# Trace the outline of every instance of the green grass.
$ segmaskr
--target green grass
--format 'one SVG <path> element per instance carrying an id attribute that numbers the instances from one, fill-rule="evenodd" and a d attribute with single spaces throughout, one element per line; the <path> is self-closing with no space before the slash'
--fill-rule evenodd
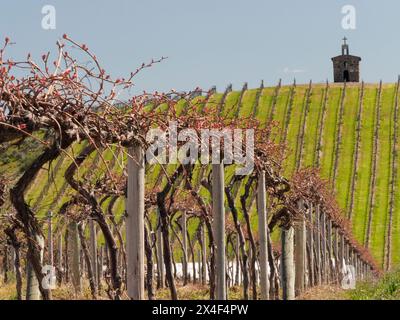
<path id="1" fill-rule="evenodd" d="M 238 109 L 239 105 L 240 92 L 232 91 L 227 95 L 221 111 L 221 116 L 224 117 L 233 118 L 236 113 Z"/>
<path id="2" fill-rule="evenodd" d="M 260 125 L 268 125 L 268 121 L 271 110 L 274 91 L 274 88 L 264 88 L 261 93 L 258 107 L 257 107 L 255 115 L 256 119 L 260 122 Z"/>
<path id="3" fill-rule="evenodd" d="M 312 90 L 312 94 L 310 98 L 309 113 L 307 117 L 306 122 L 304 137 L 304 145 L 303 156 L 301 162 L 302 167 L 312 167 L 314 163 L 315 159 L 315 155 L 314 151 L 316 147 L 318 141 L 319 129 L 320 124 L 318 122 L 322 109 L 324 86 L 317 85 Z"/>
<path id="4" fill-rule="evenodd" d="M 259 90 L 253 89 L 251 90 L 246 90 L 243 95 L 241 108 L 240 109 L 238 115 L 240 118 L 243 117 L 248 117 L 252 114 L 257 92 Z"/>
<path id="5" fill-rule="evenodd" d="M 287 109 L 286 112 L 291 112 L 290 116 L 290 120 L 287 124 L 287 135 L 286 142 L 289 150 L 287 159 L 284 164 L 284 172 L 286 176 L 291 176 L 295 170 L 296 162 L 296 157 L 297 151 L 300 147 L 297 142 L 298 142 L 298 136 L 304 119 L 303 115 L 305 106 L 306 87 L 302 86 L 303 87 L 297 87 L 295 91 L 295 95 L 293 100 L 293 104 L 291 110 Z"/>
<path id="6" fill-rule="evenodd" d="M 31 187 L 35 192 L 28 192 L 28 199 L 32 199 L 32 202 L 35 203 L 36 199 L 39 194 L 41 190 L 35 191 L 37 189 L 37 185 L 36 181 L 42 179 L 43 183 L 43 188 L 47 182 L 51 184 L 47 193 L 43 198 L 37 209 L 38 209 L 38 216 L 44 216 L 52 203 L 54 198 L 57 193 L 62 187 L 65 182 L 64 175 L 65 171 L 72 162 L 72 161 L 69 157 L 65 156 L 61 166 L 59 168 L 58 172 L 53 172 L 53 176 L 49 176 L 48 172 L 44 170 L 41 171 L 41 173 L 35 182 Z M 82 143 L 80 144 L 74 144 L 70 149 L 71 154 L 77 155 L 84 147 L 87 143 Z"/>
<path id="7" fill-rule="evenodd" d="M 281 134 L 284 128 L 286 111 L 289 98 L 290 94 L 290 87 L 283 87 L 280 91 L 279 95 L 278 95 L 274 114 L 272 119 L 274 123 L 275 123 L 277 127 L 272 131 L 272 136 L 276 142 L 281 142 L 282 138 Z"/>
<path id="8" fill-rule="evenodd" d="M 361 132 L 360 151 L 356 185 L 355 186 L 354 211 L 352 220 L 353 224 L 353 231 L 356 238 L 364 244 L 365 238 L 366 226 L 368 219 L 367 214 L 368 210 L 368 198 L 370 190 L 370 186 L 369 186 L 371 174 L 373 143 L 374 121 L 377 93 L 377 87 L 371 88 L 366 87 L 364 97 L 363 103 Z"/>
<path id="9" fill-rule="evenodd" d="M 321 173 L 322 177 L 326 178 L 330 178 L 333 171 L 336 134 L 338 119 L 338 109 L 339 107 L 342 89 L 341 87 L 336 86 L 329 89 L 327 106 L 325 119 L 324 128 L 322 135 L 322 146 Z"/>
<path id="10" fill-rule="evenodd" d="M 391 173 L 391 137 L 392 115 L 394 92 L 394 86 L 383 88 L 382 93 L 378 147 L 378 161 L 376 177 L 375 206 L 374 204 L 371 228 L 371 250 L 373 254 L 379 261 L 383 260 L 385 244 L 385 234 L 386 226 L 388 221 L 389 205 L 390 179 Z"/>
<path id="11" fill-rule="evenodd" d="M 223 96 L 224 95 L 220 93 L 216 93 L 212 95 L 211 95 L 204 107 L 203 112 L 217 112 L 218 110 L 219 104 L 221 101 Z"/>
<path id="12" fill-rule="evenodd" d="M 372 282 L 368 281 L 362 282 L 357 285 L 356 289 L 350 291 L 349 294 L 350 299 L 357 300 L 400 300 L 400 271 L 395 271 L 397 272 L 390 273 L 384 276 L 383 278 L 376 282 Z"/>
<path id="13" fill-rule="evenodd" d="M 392 229 L 392 248 L 391 246 L 392 254 L 392 265 L 400 265 L 400 253 L 399 255 L 400 249 L 400 197 L 395 195 L 394 200 L 393 220 Z M 397 163 L 397 171 L 395 177 L 395 192 L 400 192 L 400 169 Z M 400 140 L 397 138 L 397 149 L 398 155 L 400 148 Z M 398 124 L 397 137 L 400 137 L 400 127 Z M 399 157 L 396 158 L 399 160 Z"/>
<path id="14" fill-rule="evenodd" d="M 342 209 L 345 209 L 348 202 L 348 198 L 350 195 L 351 179 L 353 172 L 353 163 L 352 159 L 355 147 L 355 136 L 357 121 L 357 115 L 359 103 L 359 87 L 350 87 L 346 89 L 346 94 L 344 104 L 342 124 L 341 135 L 341 144 L 339 147 L 339 153 L 337 173 L 337 179 L 335 182 L 335 189 L 340 191 L 337 195 L 337 199 L 339 204 Z"/>

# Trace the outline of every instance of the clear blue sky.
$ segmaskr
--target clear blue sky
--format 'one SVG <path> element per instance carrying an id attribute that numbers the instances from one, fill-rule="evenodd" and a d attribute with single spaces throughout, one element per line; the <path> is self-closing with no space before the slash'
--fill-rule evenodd
<path id="1" fill-rule="evenodd" d="M 125 0 L 103 1 L 96 0 L 42 1 L 2 0 L 0 14 L 0 38 L 8 36 L 17 43 L 10 53 L 19 58 L 29 52 L 38 57 L 49 50 L 55 50 L 55 41 L 65 33 L 79 42 L 85 43 L 96 53 L 105 69 L 116 76 L 125 76 L 144 61 L 163 56 L 169 56 L 167 61 L 143 72 L 137 79 L 137 90 L 189 90 L 197 86 L 207 89 L 214 84 L 221 91 L 230 82 L 238 89 L 246 80 L 252 88 L 257 86 L 262 78 L 269 85 L 276 84 L 280 77 L 287 84 L 295 77 L 299 83 L 318 82 L 328 79 L 332 81 L 331 57 L 340 53 L 341 39 L 345 35 L 349 39 L 350 53 L 362 56 L 361 77 L 368 82 L 394 82 L 400 72 L 400 42 L 396 35 L 400 29 L 400 1 L 396 0 L 278 0 L 213 0 L 194 1 L 190 0 Z M 56 7 L 56 30 L 44 30 L 41 26 L 42 15 L 41 10 L 46 3 Z M 356 30 L 343 30 L 341 24 L 342 16 L 341 7 L 348 4 L 356 7 Z"/>

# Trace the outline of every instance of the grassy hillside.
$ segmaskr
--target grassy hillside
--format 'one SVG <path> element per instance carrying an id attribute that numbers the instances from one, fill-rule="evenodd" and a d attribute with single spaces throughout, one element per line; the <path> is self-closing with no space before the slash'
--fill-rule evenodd
<path id="1" fill-rule="evenodd" d="M 191 106 L 186 103 L 177 103 L 178 112 L 219 112 L 230 117 L 246 117 L 254 114 L 262 126 L 274 121 L 277 125 L 274 131 L 274 139 L 286 142 L 289 152 L 284 164 L 284 172 L 289 178 L 297 168 L 315 166 L 320 168 L 323 177 L 331 180 L 344 214 L 352 220 L 354 234 L 359 241 L 369 247 L 377 260 L 385 267 L 400 265 L 400 197 L 390 196 L 400 190 L 400 172 L 395 152 L 399 146 L 394 143 L 400 129 L 396 122 L 397 116 L 396 111 L 397 105 L 396 84 L 349 84 L 345 87 L 341 84 L 296 84 L 284 86 L 279 84 L 275 87 L 248 89 L 215 94 L 206 101 L 204 97 L 196 97 Z M 47 168 L 43 170 L 30 190 L 27 198 L 41 216 L 48 210 L 57 210 L 68 197 L 70 190 L 64 183 L 63 174 L 71 160 L 64 156 L 51 166 L 57 167 L 57 175 L 49 178 Z M 101 163 L 94 154 L 80 174 L 101 174 Z M 161 182 L 159 166 L 153 166 L 147 175 L 148 188 Z M 0 165 L 0 172 L 13 172 L 17 175 L 19 169 L 13 164 L 7 162 Z M 124 199 L 119 199 L 114 206 L 118 216 L 124 211 Z M 102 156 L 111 161 L 111 151 L 107 151 Z M 78 152 L 84 146 L 75 144 L 73 152 Z M 166 105 L 148 107 L 163 110 Z M 113 167 L 121 172 L 116 164 L 112 163 Z M 253 215 L 255 225 L 257 222 L 256 215 Z"/>

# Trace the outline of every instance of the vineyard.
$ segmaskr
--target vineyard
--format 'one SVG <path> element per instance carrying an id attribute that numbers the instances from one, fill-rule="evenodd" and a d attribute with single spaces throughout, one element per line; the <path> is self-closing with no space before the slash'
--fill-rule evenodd
<path id="1" fill-rule="evenodd" d="M 52 290 L 43 285 L 43 266 L 55 266 L 56 285 L 71 285 L 78 296 L 87 282 L 93 299 L 102 295 L 111 299 L 155 299 L 159 289 L 167 288 L 169 298 L 178 300 L 180 287 L 195 283 L 207 288 L 210 299 L 227 299 L 231 288 L 239 288 L 241 299 L 293 299 L 308 288 L 326 283 L 340 284 L 348 274 L 348 264 L 354 267 L 356 280 L 371 278 L 400 264 L 400 198 L 395 196 L 400 182 L 397 153 L 398 143 L 398 84 L 294 84 L 249 89 L 246 83 L 240 91 L 234 91 L 230 85 L 222 93 L 213 88 L 204 92 L 197 89 L 189 93 L 142 95 L 126 102 L 115 103 L 116 88 L 129 87 L 133 78 L 111 80 L 85 45 L 78 44 L 64 36 L 91 58 L 99 70 L 93 71 L 81 66 L 59 46 L 59 60 L 53 73 L 48 70 L 48 57 L 43 57 L 44 68 L 40 68 L 29 59 L 24 65 L 33 75 L 17 79 L 11 72 L 20 66 L 8 60 L 1 72 L 0 85 L 0 147 L 2 151 L 0 167 L 0 190 L 2 270 L 4 281 L 11 275 L 16 278 L 17 298 L 22 299 L 23 291 L 28 299 L 52 299 Z M 145 164 L 146 132 L 153 127 L 168 128 L 169 121 L 176 121 L 178 129 L 191 128 L 197 133 L 206 128 L 255 129 L 254 171 L 246 176 L 235 175 L 237 164 Z M 85 82 L 88 77 L 99 86 L 95 90 Z"/>

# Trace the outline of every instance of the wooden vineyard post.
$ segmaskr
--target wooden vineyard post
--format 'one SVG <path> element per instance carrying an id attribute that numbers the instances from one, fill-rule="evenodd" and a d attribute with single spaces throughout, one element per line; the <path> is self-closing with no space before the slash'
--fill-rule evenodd
<path id="1" fill-rule="evenodd" d="M 346 267 L 348 273 L 350 272 L 348 267 L 347 266 L 350 266 L 351 268 L 352 264 L 352 249 L 349 241 L 346 241 L 346 245 L 347 249 L 346 252 L 347 260 L 346 258 L 347 262 L 347 265 Z"/>
<path id="2" fill-rule="evenodd" d="M 202 277 L 202 283 L 204 286 L 207 282 L 207 258 L 206 239 L 205 231 L 206 227 L 204 223 L 203 224 L 201 228 L 202 247 L 202 265 L 201 269 Z"/>
<path id="3" fill-rule="evenodd" d="M 198 279 L 197 269 L 196 250 L 196 239 L 193 239 L 192 245 L 190 241 L 190 236 L 188 237 L 189 245 L 191 248 L 192 269 L 193 276 L 192 279 L 193 284 L 196 284 Z M 200 278 L 199 281 L 200 283 Z"/>
<path id="4" fill-rule="evenodd" d="M 54 251 L 53 244 L 52 225 L 52 212 L 49 211 L 48 214 L 48 240 L 48 263 L 52 268 L 54 265 Z"/>
<path id="5" fill-rule="evenodd" d="M 248 246 L 247 253 L 248 257 L 248 261 L 251 262 L 252 260 L 252 247 L 250 243 Z M 249 289 L 251 288 L 252 284 L 253 275 L 250 269 L 249 276 Z"/>
<path id="6" fill-rule="evenodd" d="M 282 255 L 281 253 L 282 280 L 283 300 L 294 300 L 295 296 L 295 285 L 294 262 L 294 251 L 293 253 L 294 245 L 294 231 L 293 227 L 289 227 L 289 229 L 282 229 L 281 239 Z"/>
<path id="7" fill-rule="evenodd" d="M 309 204 L 308 219 L 308 224 L 309 222 L 308 231 L 308 239 L 307 239 L 309 243 L 309 263 L 308 278 L 309 276 L 308 286 L 311 287 L 315 285 L 315 275 L 314 270 L 315 270 L 314 266 L 315 262 L 314 253 L 314 234 L 313 213 L 313 207 L 314 207 L 312 203 Z"/>
<path id="8" fill-rule="evenodd" d="M 353 250 L 350 244 L 348 245 L 349 259 L 349 265 L 354 266 L 353 259 Z"/>
<path id="9" fill-rule="evenodd" d="M 158 266 L 157 264 L 160 281 L 159 286 L 160 284 L 160 288 L 164 288 L 165 280 L 165 271 L 164 260 L 162 231 L 161 230 L 161 221 L 159 211 L 157 207 L 157 213 L 159 221 L 158 223 L 157 234 L 157 252 L 158 258 L 157 256 Z"/>
<path id="10" fill-rule="evenodd" d="M 75 221 L 71 221 L 68 225 L 68 248 L 69 250 L 68 254 L 71 266 L 69 269 L 71 276 L 76 295 L 81 293 L 81 279 L 80 256 L 80 245 L 78 233 L 78 226 Z"/>
<path id="11" fill-rule="evenodd" d="M 368 266 L 367 262 L 364 262 L 364 280 L 368 280 Z"/>
<path id="12" fill-rule="evenodd" d="M 368 280 L 368 263 L 366 262 L 364 262 L 364 280 Z"/>
<path id="13" fill-rule="evenodd" d="M 50 266 L 49 273 L 50 271 L 49 277 L 50 275 L 50 282 L 51 286 L 54 282 L 55 284 L 56 277 L 56 273 L 54 263 L 54 245 L 53 240 L 52 219 L 52 213 L 50 210 L 47 217 L 48 219 L 48 235 L 47 239 L 48 243 L 48 265 Z M 51 298 L 51 288 L 48 288 L 49 295 Z"/>
<path id="14" fill-rule="evenodd" d="M 351 245 L 349 246 L 350 252 L 350 263 L 355 269 L 355 256 L 353 247 Z"/>
<path id="15" fill-rule="evenodd" d="M 338 256 L 339 258 L 339 250 L 338 245 L 339 239 L 339 234 L 337 226 L 334 226 L 334 257 L 335 261 L 334 272 L 334 277 L 335 283 L 339 284 L 339 270 L 340 262 Z"/>
<path id="16" fill-rule="evenodd" d="M 322 264 L 321 273 L 323 281 L 326 285 L 328 279 L 327 276 L 327 256 L 326 237 L 326 216 L 324 211 L 322 211 L 321 216 L 320 224 L 321 236 L 321 246 L 322 260 Z"/>
<path id="17" fill-rule="evenodd" d="M 318 205 L 316 206 L 315 217 L 315 232 L 316 238 L 315 236 L 316 248 L 316 262 L 317 268 L 316 281 L 316 285 L 321 285 L 322 281 L 322 271 L 321 250 L 321 242 L 320 213 L 320 206 Z"/>
<path id="18" fill-rule="evenodd" d="M 13 246 L 11 246 L 13 245 L 9 246 L 10 250 L 10 263 L 11 271 L 15 276 L 15 250 Z M 6 258 L 5 260 L 7 260 Z"/>
<path id="19" fill-rule="evenodd" d="M 371 279 L 373 275 L 373 272 L 371 271 L 373 271 L 371 266 L 369 264 L 368 269 L 368 278 Z"/>
<path id="20" fill-rule="evenodd" d="M 340 233 L 340 245 L 339 264 L 340 270 L 339 279 L 339 283 L 341 283 L 343 279 L 344 275 L 345 265 L 345 248 L 344 237 L 343 233 Z"/>
<path id="21" fill-rule="evenodd" d="M 236 235 L 236 243 L 235 247 L 236 255 L 236 268 L 235 281 L 235 285 L 239 286 L 241 283 L 241 279 L 240 274 L 241 270 L 240 257 L 240 242 L 239 237 L 240 236 Z"/>
<path id="22" fill-rule="evenodd" d="M 355 257 L 353 248 L 350 244 L 349 247 L 350 264 L 353 268 L 354 272 L 356 270 L 355 263 Z M 355 272 L 351 275 L 355 278 L 356 276 Z"/>
<path id="23" fill-rule="evenodd" d="M 104 261 L 103 257 L 104 253 L 104 246 L 102 245 L 100 245 L 99 250 L 98 273 L 97 271 L 98 279 L 98 284 L 99 292 L 101 289 L 101 284 L 103 277 L 103 269 Z"/>
<path id="24" fill-rule="evenodd" d="M 305 217 L 302 217 L 298 223 L 295 228 L 295 290 L 296 296 L 300 295 L 304 291 L 305 273 L 306 251 L 306 236 Z M 302 212 L 304 208 L 303 205 L 303 200 L 298 200 L 298 210 Z"/>
<path id="25" fill-rule="evenodd" d="M 141 145 L 137 145 L 128 149 L 128 183 L 126 209 L 127 214 L 126 225 L 126 244 L 127 266 L 127 290 L 129 298 L 136 300 L 141 300 L 145 299 L 144 288 L 144 281 L 145 277 L 144 270 L 144 189 L 145 174 L 144 153 Z"/>
<path id="26" fill-rule="evenodd" d="M 363 279 L 364 281 L 367 280 L 367 264 L 364 260 L 363 265 Z"/>
<path id="27" fill-rule="evenodd" d="M 98 289 L 98 272 L 97 249 L 97 245 L 96 228 L 93 219 L 89 220 L 90 241 L 90 245 L 91 265 L 92 271 L 95 287 L 95 291 L 97 295 Z"/>
<path id="28" fill-rule="evenodd" d="M 8 280 L 9 267 L 8 250 L 8 246 L 9 245 L 5 244 L 3 250 L 4 250 L 2 254 L 2 265 L 0 265 L 0 273 L 3 274 L 3 278 L 2 280 L 4 284 L 8 283 L 9 279 Z M 25 262 L 28 263 L 28 261 Z"/>
<path id="29" fill-rule="evenodd" d="M 198 268 L 197 268 L 198 270 L 199 282 L 201 285 L 203 282 L 203 280 L 201 268 L 201 261 L 202 257 L 201 259 L 202 253 L 201 255 L 201 250 L 199 247 L 197 257 L 197 264 Z"/>
<path id="30" fill-rule="evenodd" d="M 332 222 L 330 218 L 328 218 L 326 222 L 327 228 L 327 237 L 326 235 L 327 243 L 327 276 L 328 282 L 329 284 L 332 280 L 333 271 L 332 258 Z"/>
<path id="31" fill-rule="evenodd" d="M 224 198 L 224 167 L 222 163 L 212 165 L 212 201 L 214 225 L 214 229 L 216 241 L 216 298 L 219 300 L 226 300 L 226 272 L 225 249 L 225 221 Z"/>
<path id="32" fill-rule="evenodd" d="M 182 234 L 183 254 L 183 285 L 186 285 L 188 281 L 188 260 L 187 245 L 188 241 L 187 236 L 187 222 L 186 211 L 182 211 Z"/>
<path id="33" fill-rule="evenodd" d="M 64 237 L 65 241 L 64 248 L 64 270 L 64 274 L 65 282 L 68 283 L 70 282 L 70 275 L 69 258 L 68 256 L 70 244 L 69 243 L 69 230 L 68 225 L 67 225 Z"/>
<path id="34" fill-rule="evenodd" d="M 84 260 L 84 255 L 81 245 L 79 248 L 79 256 L 80 266 L 81 274 L 83 278 L 87 276 L 86 263 L 85 258 Z M 79 232 L 78 235 L 79 237 Z"/>
<path id="35" fill-rule="evenodd" d="M 360 280 L 364 280 L 364 262 L 362 256 L 360 256 Z"/>
<path id="36" fill-rule="evenodd" d="M 64 274 L 63 265 L 63 245 L 62 238 L 63 240 L 62 234 L 59 235 L 58 244 L 58 267 L 59 279 L 59 283 L 60 285 L 63 281 L 63 272 Z"/>
<path id="37" fill-rule="evenodd" d="M 227 245 L 226 252 L 226 272 L 225 272 L 227 276 L 226 279 L 226 287 L 228 291 L 230 287 L 231 289 L 231 284 L 230 267 L 230 259 L 228 253 L 228 247 Z M 226 243 L 228 243 L 228 239 L 226 239 Z"/>
<path id="38" fill-rule="evenodd" d="M 361 257 L 360 256 L 359 265 L 359 270 L 360 268 L 359 272 L 360 280 L 363 280 L 364 278 L 364 263 Z"/>
<path id="39" fill-rule="evenodd" d="M 355 279 L 357 282 L 358 278 L 358 253 L 356 252 L 354 252 L 354 271 Z"/>
<path id="40" fill-rule="evenodd" d="M 3 273 L 3 281 L 4 283 L 8 283 L 8 246 L 6 243 L 4 246 L 3 263 L 1 272 Z M 27 265 L 27 267 L 27 273 L 29 270 Z M 28 265 L 28 260 L 27 263 Z"/>
<path id="41" fill-rule="evenodd" d="M 258 187 L 258 214 L 259 234 L 260 256 L 260 276 L 261 298 L 263 300 L 269 300 L 269 292 L 268 269 L 268 233 L 266 204 L 265 173 L 266 172 L 262 171 L 259 176 Z"/>
<path id="42" fill-rule="evenodd" d="M 37 278 L 33 268 L 30 262 L 28 260 L 27 262 L 27 269 L 26 300 L 40 300 L 41 295 L 40 293 L 39 286 L 39 282 Z M 43 259 L 44 245 L 44 240 L 42 236 L 37 236 L 36 239 L 37 244 L 40 248 L 40 257 L 41 263 Z"/>
<path id="43" fill-rule="evenodd" d="M 367 268 L 368 266 L 366 262 L 364 261 L 363 276 L 363 280 L 367 280 Z"/>

